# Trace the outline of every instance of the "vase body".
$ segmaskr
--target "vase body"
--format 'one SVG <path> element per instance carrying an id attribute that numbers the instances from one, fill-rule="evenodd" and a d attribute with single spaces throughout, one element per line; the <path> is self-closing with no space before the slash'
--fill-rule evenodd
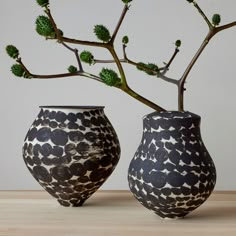
<path id="1" fill-rule="evenodd" d="M 29 130 L 26 136 L 23 147 L 23 156 L 26 166 L 34 177 L 47 192 L 57 199 L 60 204 L 64 206 L 81 206 L 105 181 L 111 174 L 118 162 L 120 155 L 120 148 L 118 139 L 114 129 L 108 119 L 105 115 L 102 107 L 61 107 L 42 107 L 38 115 Z"/>
<path id="2" fill-rule="evenodd" d="M 200 130 L 200 117 L 190 112 L 176 112 L 155 112 L 144 117 L 143 123 L 144 123 L 142 140 L 130 164 L 128 175 L 129 186 L 136 199 L 143 205 L 154 212 L 162 218 L 176 218 L 183 217 L 201 205 L 209 196 L 213 190 L 216 182 L 216 172 L 214 164 L 202 140 Z"/>

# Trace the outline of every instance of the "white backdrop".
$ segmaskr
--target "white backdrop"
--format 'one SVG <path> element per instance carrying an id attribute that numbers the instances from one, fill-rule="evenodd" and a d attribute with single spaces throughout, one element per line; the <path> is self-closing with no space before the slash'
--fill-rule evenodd
<path id="1" fill-rule="evenodd" d="M 10 72 L 10 67 L 14 63 L 5 53 L 5 45 L 14 44 L 19 48 L 24 61 L 33 73 L 45 74 L 65 72 L 68 66 L 76 63 L 73 54 L 61 46 L 52 41 L 47 41 L 36 33 L 34 23 L 37 16 L 43 14 L 41 9 L 35 1 L 29 0 L 21 1 L 9 0 L 0 2 L 0 26 L 1 30 L 0 41 L 0 133 L 1 137 L 0 160 L 0 190 L 17 189 L 41 189 L 26 168 L 21 155 L 21 146 L 28 129 L 39 111 L 38 105 L 104 105 L 106 113 L 116 130 L 120 140 L 122 151 L 121 159 L 114 173 L 104 185 L 102 189 L 128 189 L 127 178 L 127 172 L 128 166 L 139 144 L 142 134 L 142 117 L 153 110 L 117 90 L 84 78 L 70 78 L 54 80 L 26 80 L 14 77 Z M 221 33 L 214 38 L 206 49 L 190 74 L 187 86 L 185 109 L 198 114 L 202 117 L 202 134 L 204 141 L 216 164 L 218 175 L 216 190 L 236 190 L 236 176 L 235 172 L 236 162 L 235 146 L 236 140 L 235 136 L 236 130 L 235 120 L 236 112 L 235 100 L 236 80 L 235 74 L 236 60 L 236 27 Z M 120 31 L 116 44 L 120 56 L 122 55 L 121 46 L 122 35 L 128 34 L 130 38 L 130 43 L 127 50 L 129 57 L 137 61 L 161 63 L 168 60 L 173 53 L 175 40 L 181 38 L 183 43 L 180 53 L 174 62 L 168 75 L 175 78 L 179 78 L 204 38 L 208 29 L 205 23 L 194 7 L 185 0 L 134 0 Z M 63 30 L 66 36 L 94 41 L 93 26 L 97 24 L 105 24 L 112 32 L 117 22 L 123 7 L 121 0 L 80 1 L 76 0 L 59 1 L 51 0 L 51 9 L 59 27 Z M 177 92 L 175 86 L 166 83 L 156 78 L 147 76 L 133 67 L 125 65 L 129 84 L 139 93 L 169 110 L 177 110 Z M 222 17 L 222 24 L 236 20 L 236 0 L 197 0 L 209 17 L 216 13 L 220 13 Z M 90 49 L 98 58 L 109 59 L 109 54 L 103 49 Z M 92 67 L 84 67 L 89 71 L 96 73 L 100 72 L 101 65 Z M 90 48 L 78 46 L 79 51 Z"/>

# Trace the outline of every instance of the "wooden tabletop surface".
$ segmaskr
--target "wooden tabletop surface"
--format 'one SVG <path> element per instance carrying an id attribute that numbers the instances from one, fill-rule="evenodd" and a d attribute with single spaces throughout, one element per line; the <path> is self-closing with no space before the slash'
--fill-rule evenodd
<path id="1" fill-rule="evenodd" d="M 236 192 L 216 192 L 199 208 L 183 219 L 175 220 L 164 220 L 145 208 L 136 201 L 130 192 L 126 191 L 98 191 L 88 200 L 83 207 L 75 208 L 66 208 L 61 206 L 44 191 L 0 191 L 0 236 L 107 236 L 169 236 L 186 236 L 204 235 L 211 236 L 236 236 Z"/>

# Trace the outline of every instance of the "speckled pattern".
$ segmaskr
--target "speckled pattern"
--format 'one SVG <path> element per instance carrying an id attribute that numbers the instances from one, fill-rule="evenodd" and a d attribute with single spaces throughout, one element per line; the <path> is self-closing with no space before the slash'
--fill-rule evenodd
<path id="1" fill-rule="evenodd" d="M 42 107 L 40 112 L 27 134 L 23 147 L 23 157 L 27 167 L 34 177 L 46 191 L 56 198 L 61 205 L 66 206 L 81 206 L 105 181 L 110 175 L 119 161 L 120 153 L 120 148 L 117 136 L 111 124 L 105 115 L 102 107 L 76 108 L 71 107 L 65 108 Z"/>
<path id="2" fill-rule="evenodd" d="M 144 128 L 142 140 L 135 155 L 130 164 L 128 176 L 129 186 L 136 199 L 143 205 L 163 218 L 176 218 L 184 216 L 198 207 L 208 198 L 214 188 L 216 180 L 216 172 L 214 164 L 202 141 L 200 131 L 200 117 L 190 112 L 163 112 L 159 113 L 155 112 L 144 117 Z"/>

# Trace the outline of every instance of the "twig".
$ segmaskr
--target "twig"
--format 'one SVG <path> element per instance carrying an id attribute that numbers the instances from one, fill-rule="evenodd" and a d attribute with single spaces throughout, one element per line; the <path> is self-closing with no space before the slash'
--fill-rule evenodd
<path id="1" fill-rule="evenodd" d="M 61 42 L 65 42 L 74 44 L 78 44 L 82 45 L 91 46 L 107 48 L 107 43 L 103 43 L 97 42 L 86 41 L 74 39 L 68 38 L 61 35 L 59 31 L 49 8 L 47 8 L 46 11 L 45 11 L 49 18 L 53 26 L 55 33 L 56 31 L 56 36 L 59 41 Z"/>
<path id="2" fill-rule="evenodd" d="M 232 22 L 228 24 L 223 25 L 216 28 L 215 29 L 215 33 L 217 33 L 223 30 L 228 29 L 232 27 L 236 26 L 236 21 L 235 21 L 233 22 Z"/>
<path id="3" fill-rule="evenodd" d="M 166 65 L 165 67 L 162 67 L 168 70 L 170 66 L 174 60 L 176 56 L 179 52 L 179 51 L 178 47 L 176 47 L 173 55 L 169 61 Z"/>
<path id="4" fill-rule="evenodd" d="M 119 30 L 126 14 L 129 8 L 128 5 L 125 5 L 123 9 L 123 11 L 117 25 L 111 38 L 109 43 L 113 44 Z"/>
<path id="5" fill-rule="evenodd" d="M 177 51 L 178 49 L 175 50 L 175 52 L 170 60 L 166 66 L 162 68 L 163 72 L 162 73 L 159 68 L 159 71 L 160 72 L 158 72 L 138 63 L 131 60 L 127 57 L 126 49 L 126 45 L 123 45 L 123 49 L 124 59 L 126 63 L 133 65 L 137 67 L 139 67 L 147 72 L 154 73 L 160 78 L 167 82 L 177 85 L 178 85 L 178 80 L 173 79 L 166 76 L 165 75 L 165 74 L 172 62 L 176 56 L 178 52 Z"/>
<path id="6" fill-rule="evenodd" d="M 90 74 L 83 71 L 79 71 L 74 73 L 64 73 L 58 74 L 42 75 L 34 74 L 29 71 L 22 61 L 21 57 L 20 59 L 19 57 L 16 61 L 23 67 L 25 71 L 30 77 L 30 78 L 39 79 L 51 79 L 62 78 L 76 76 L 82 76 L 87 77 L 91 79 L 96 80 L 96 81 L 104 83 L 98 76 Z"/>
<path id="7" fill-rule="evenodd" d="M 73 52 L 74 52 L 74 53 L 76 57 L 79 68 L 80 73 L 81 72 L 84 72 L 83 68 L 79 55 L 78 49 L 75 48 L 75 49 L 72 48 L 63 42 L 61 42 L 63 46 L 67 48 L 69 50 Z"/>
<path id="8" fill-rule="evenodd" d="M 193 2 L 193 3 L 195 7 L 199 12 L 200 14 L 203 18 L 207 24 L 210 30 L 214 28 L 214 27 L 208 18 L 197 3 L 195 2 Z"/>
<path id="9" fill-rule="evenodd" d="M 211 39 L 219 32 L 232 27 L 236 26 L 236 21 L 233 22 L 219 27 L 217 27 L 209 28 L 209 31 L 206 37 L 198 50 L 184 72 L 184 73 L 179 81 L 178 92 L 178 106 L 180 111 L 183 111 L 184 109 L 184 92 L 185 90 L 184 85 L 189 74 L 194 65 L 208 44 Z"/>

